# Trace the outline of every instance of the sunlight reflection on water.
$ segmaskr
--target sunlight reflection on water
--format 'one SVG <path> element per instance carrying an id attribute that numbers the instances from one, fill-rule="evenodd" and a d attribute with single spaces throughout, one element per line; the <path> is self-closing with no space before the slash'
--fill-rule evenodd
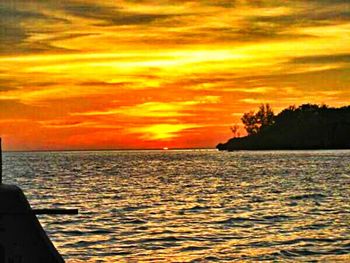
<path id="1" fill-rule="evenodd" d="M 134 151 L 5 153 L 4 182 L 18 185 L 24 190 L 33 208 L 50 207 L 79 208 L 79 216 L 39 217 L 40 221 L 59 250 L 69 262 L 215 262 L 294 261 L 316 260 L 349 262 L 350 258 L 350 151 L 299 151 L 241 152 L 229 153 L 210 150 L 194 151 Z"/>

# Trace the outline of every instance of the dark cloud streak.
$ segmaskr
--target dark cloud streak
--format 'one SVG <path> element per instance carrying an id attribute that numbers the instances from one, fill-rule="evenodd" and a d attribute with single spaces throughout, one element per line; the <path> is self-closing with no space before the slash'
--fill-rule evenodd
<path id="1" fill-rule="evenodd" d="M 350 53 L 346 53 L 346 54 L 333 55 L 317 56 L 313 56 L 299 57 L 292 60 L 293 63 L 322 63 L 320 64 L 329 63 L 350 63 Z"/>
<path id="2" fill-rule="evenodd" d="M 99 20 L 102 22 L 96 24 L 102 26 L 110 26 L 133 25 L 137 25 L 148 24 L 155 21 L 159 19 L 163 19 L 175 16 L 171 14 L 161 14 L 141 13 L 137 13 L 123 10 L 123 8 L 119 8 L 110 6 L 104 6 L 92 3 L 79 3 L 71 1 L 67 1 L 62 7 L 67 13 L 80 17 Z"/>
<path id="3" fill-rule="evenodd" d="M 19 1 L 10 1 L 8 2 L 0 2 L 0 54 L 13 54 L 28 53 L 48 51 L 57 51 L 61 49 L 51 46 L 49 42 L 42 41 L 38 41 L 34 43 L 27 41 L 33 34 L 42 33 L 46 33 L 49 31 L 45 28 L 37 27 L 31 27 L 32 24 L 40 23 L 44 25 L 53 24 L 60 22 L 68 23 L 67 19 L 52 17 L 44 14 L 38 9 L 25 10 L 30 7 L 25 5 L 25 2 Z"/>
<path id="4" fill-rule="evenodd" d="M 97 27 L 133 26 L 148 26 L 152 28 L 169 28 L 186 26 L 191 16 L 203 16 L 207 14 L 193 13 L 173 14 L 170 8 L 167 13 L 134 12 L 125 9 L 121 2 L 114 6 L 109 6 L 102 2 L 98 3 L 69 0 L 65 1 L 50 1 L 40 2 L 34 5 L 30 5 L 24 1 L 0 2 L 0 54 L 31 53 L 73 51 L 52 45 L 53 41 L 70 39 L 93 35 L 97 33 L 78 33 L 70 34 L 60 30 L 57 36 L 53 30 L 52 36 L 45 40 L 27 41 L 31 36 L 40 33 L 50 33 L 53 28 L 30 27 L 31 22 L 38 22 L 43 25 L 54 25 L 59 22 L 68 25 L 73 22 L 66 17 L 53 17 L 43 13 L 39 7 L 52 11 L 56 11 L 80 18 L 91 19 L 91 24 Z M 248 42 L 268 40 L 306 38 L 316 37 L 299 33 L 293 33 L 293 29 L 304 27 L 320 26 L 345 23 L 350 21 L 350 1 L 332 1 L 328 0 L 316 1 L 278 1 L 256 0 L 247 2 L 246 5 L 257 8 L 271 8 L 282 7 L 293 8 L 298 7 L 294 13 L 282 15 L 248 15 L 238 24 L 234 23 L 230 24 L 210 27 L 194 23 L 190 30 L 156 36 L 152 35 L 137 39 L 138 43 L 146 43 L 174 45 L 181 45 L 201 43 L 205 44 L 219 42 L 229 43 Z M 232 10 L 239 9 L 243 4 L 239 1 L 230 1 L 226 0 L 216 1 L 203 0 L 197 3 L 209 7 L 218 7 L 222 12 L 222 9 Z M 129 2 L 146 3 L 150 4 L 154 2 L 159 5 L 168 1 L 127 1 Z M 128 43 L 136 39 L 120 39 L 120 43 Z M 192 1 L 180 1 L 183 3 Z"/>

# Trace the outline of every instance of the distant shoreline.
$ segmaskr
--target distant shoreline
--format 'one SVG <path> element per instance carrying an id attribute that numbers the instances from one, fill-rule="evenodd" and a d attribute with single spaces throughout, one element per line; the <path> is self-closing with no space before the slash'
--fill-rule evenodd
<path id="1" fill-rule="evenodd" d="M 272 149 L 268 148 L 260 149 L 235 149 L 231 150 L 222 149 L 224 150 L 218 149 L 218 151 L 237 152 L 249 151 L 250 152 L 258 152 L 281 151 L 296 151 L 294 152 L 301 151 L 350 151 L 350 147 L 348 148 L 278 148 Z"/>

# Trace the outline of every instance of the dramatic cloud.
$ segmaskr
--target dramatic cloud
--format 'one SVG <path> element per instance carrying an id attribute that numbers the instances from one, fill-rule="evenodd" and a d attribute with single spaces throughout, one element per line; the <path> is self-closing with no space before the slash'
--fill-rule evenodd
<path id="1" fill-rule="evenodd" d="M 10 1 L 0 0 L 0 133 L 9 143 L 5 147 L 9 149 L 118 148 L 147 148 L 162 147 L 165 141 L 169 147 L 210 147 L 231 136 L 229 126 L 233 123 L 238 123 L 243 112 L 256 108 L 257 104 L 269 102 L 277 111 L 291 104 L 309 103 L 324 103 L 336 106 L 348 104 L 350 100 L 350 1 L 330 0 L 222 0 L 214 1 L 122 0 Z"/>

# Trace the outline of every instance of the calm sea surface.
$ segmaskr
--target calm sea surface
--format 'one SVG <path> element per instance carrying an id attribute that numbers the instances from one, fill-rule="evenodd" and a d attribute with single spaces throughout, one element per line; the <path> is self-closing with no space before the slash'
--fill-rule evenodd
<path id="1" fill-rule="evenodd" d="M 67 208 L 79 208 L 79 216 L 40 216 L 40 220 L 58 249 L 69 262 L 260 262 L 350 262 L 350 151 L 302 151 L 240 152 L 230 153 L 211 150 L 189 151 L 137 151 L 4 153 L 4 183 L 20 185 L 34 208 L 58 207 Z"/>

